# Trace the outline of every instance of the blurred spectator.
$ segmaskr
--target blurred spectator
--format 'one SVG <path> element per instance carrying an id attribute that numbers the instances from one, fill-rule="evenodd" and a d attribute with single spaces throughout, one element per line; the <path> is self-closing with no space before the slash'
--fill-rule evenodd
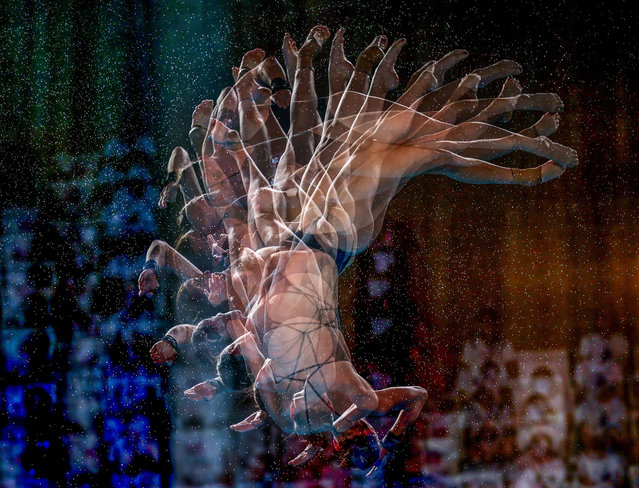
<path id="1" fill-rule="evenodd" d="M 280 482 L 295 487 L 381 485 L 332 462 L 332 447 L 328 442 L 314 461 L 296 469 L 285 464 L 305 446 L 298 437 L 287 438 L 270 425 L 243 438 L 228 433 L 229 412 L 221 406 L 234 405 L 233 416 L 248 405 L 231 396 L 205 404 L 187 403 L 179 398 L 191 371 L 202 362 L 180 353 L 186 366 L 168 379 L 167 370 L 151 364 L 146 351 L 158 335 L 164 302 L 137 298 L 135 285 L 141 257 L 158 225 L 151 209 L 158 203 L 148 170 L 135 160 L 148 157 L 149 141 L 140 140 L 133 146 L 114 140 L 98 162 L 69 161 L 70 173 L 83 175 L 83 181 L 64 180 L 60 190 L 44 199 L 37 210 L 3 213 L 4 229 L 14 229 L 17 237 L 7 249 L 5 303 L 20 300 L 21 314 L 2 308 L 3 327 L 1 365 L 3 369 L 0 463 L 9 486 L 170 486 L 174 480 L 185 486 L 267 486 Z M 386 486 L 448 486 L 459 472 L 466 475 L 458 486 L 560 487 L 571 477 L 577 486 L 613 488 L 624 485 L 631 413 L 625 394 L 631 348 L 618 323 L 603 317 L 578 340 L 572 378 L 575 390 L 571 421 L 576 426 L 569 464 L 560 435 L 552 435 L 552 426 L 565 420 L 552 395 L 568 396 L 564 382 L 550 366 L 530 366 L 502 335 L 501 317 L 494 309 L 482 308 L 468 325 L 460 348 L 451 344 L 448 328 L 407 328 L 413 318 L 405 284 L 396 271 L 411 245 L 397 228 L 384 232 L 373 249 L 361 283 L 356 326 L 358 344 L 366 344 L 353 356 L 374 388 L 386 388 L 409 378 L 421 383 L 434 394 L 388 465 Z M 177 314 L 192 319 L 189 300 L 182 300 Z M 381 433 L 390 427 L 387 419 L 374 420 Z M 181 479 L 173 480 L 175 467 L 180 467 Z"/>
<path id="2" fill-rule="evenodd" d="M 567 478 L 567 472 L 565 464 L 558 454 L 554 449 L 551 437 L 546 434 L 541 433 L 533 435 L 525 450 L 516 462 L 517 470 L 513 484 L 513 488 L 554 487 L 558 487 L 563 485 Z"/>
<path id="3" fill-rule="evenodd" d="M 597 435 L 596 430 L 587 424 L 583 423 L 577 426 L 577 448 L 579 453 L 576 459 L 576 480 L 579 485 L 585 487 L 599 487 L 604 488 L 621 487 L 624 483 L 624 465 L 621 457 L 617 454 L 606 451 L 606 443 L 604 438 L 601 434 Z"/>

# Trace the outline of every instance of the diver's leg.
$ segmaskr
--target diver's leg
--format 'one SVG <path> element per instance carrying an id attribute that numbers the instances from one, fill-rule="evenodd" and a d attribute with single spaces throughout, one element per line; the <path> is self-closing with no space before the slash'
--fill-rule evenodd
<path id="1" fill-rule="evenodd" d="M 317 111 L 317 97 L 315 89 L 313 58 L 319 53 L 331 32 L 324 26 L 318 25 L 311 30 L 307 39 L 298 52 L 297 61 L 291 106 L 291 127 L 289 135 L 295 154 L 296 163 L 304 165 L 309 162 L 315 149 L 315 134 L 310 130 L 314 127 L 321 125 L 321 119 Z"/>

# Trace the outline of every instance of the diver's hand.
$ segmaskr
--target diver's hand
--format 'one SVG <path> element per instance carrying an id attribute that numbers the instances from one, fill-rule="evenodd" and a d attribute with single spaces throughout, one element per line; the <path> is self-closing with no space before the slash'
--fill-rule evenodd
<path id="1" fill-rule="evenodd" d="M 212 399 L 216 394 L 218 390 L 210 381 L 205 381 L 194 386 L 184 391 L 184 395 L 191 400 L 198 401 L 203 399 L 208 400 Z"/>
<path id="2" fill-rule="evenodd" d="M 153 269 L 149 268 L 143 270 L 140 274 L 138 280 L 139 296 L 146 296 L 144 295 L 152 296 L 159 287 L 159 281 L 157 273 Z"/>
<path id="3" fill-rule="evenodd" d="M 153 345 L 150 351 L 151 359 L 157 364 L 161 364 L 165 362 L 170 362 L 174 361 L 178 354 L 177 350 L 166 341 L 159 341 Z"/>
<path id="4" fill-rule="evenodd" d="M 230 429 L 239 432 L 247 432 L 255 430 L 259 428 L 265 424 L 267 416 L 266 412 L 262 410 L 258 410 L 240 422 L 230 426 Z"/>

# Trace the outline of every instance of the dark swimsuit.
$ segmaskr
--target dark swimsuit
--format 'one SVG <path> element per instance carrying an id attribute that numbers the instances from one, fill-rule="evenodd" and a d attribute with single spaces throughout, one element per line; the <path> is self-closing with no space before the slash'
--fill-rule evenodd
<path id="1" fill-rule="evenodd" d="M 330 256 L 334 259 L 338 270 L 338 274 L 341 274 L 348 266 L 352 261 L 356 255 L 355 253 L 348 253 L 338 248 L 335 254 L 326 251 L 313 234 L 307 233 L 303 233 L 302 231 L 298 231 L 293 235 L 295 236 L 288 239 L 292 242 L 299 241 L 303 243 L 308 247 L 319 251 Z"/>

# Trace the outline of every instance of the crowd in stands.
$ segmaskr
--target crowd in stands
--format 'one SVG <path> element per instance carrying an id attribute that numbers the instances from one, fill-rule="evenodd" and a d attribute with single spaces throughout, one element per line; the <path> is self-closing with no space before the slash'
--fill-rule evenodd
<path id="1" fill-rule="evenodd" d="M 146 352 L 155 339 L 158 316 L 151 302 L 138 300 L 135 279 L 143 261 L 143 250 L 157 230 L 157 224 L 150 210 L 157 200 L 157 191 L 150 184 L 150 143 L 142 138 L 136 148 L 112 141 L 103 155 L 69 158 L 59 161 L 60 171 L 39 190 L 38 204 L 32 208 L 8 207 L 2 211 L 2 370 L 0 442 L 0 485 L 4 487 L 93 486 L 168 486 L 172 470 L 169 449 L 171 423 L 164 396 L 167 374 L 152 365 Z"/>
<path id="2" fill-rule="evenodd" d="M 252 406 L 245 394 L 219 397 L 210 402 L 193 403 L 181 398 L 183 389 L 201 380 L 192 365 L 202 363 L 200 373 L 210 369 L 196 353 L 188 350 L 172 370 L 151 364 L 147 350 L 171 324 L 170 306 L 161 292 L 151 301 L 137 296 L 136 279 L 144 260 L 144 251 L 159 229 L 155 209 L 158 195 L 149 171 L 154 159 L 148 140 L 131 148 L 113 140 L 102 155 L 71 158 L 60 162 L 61 170 L 42 192 L 37 207 L 4 209 L 2 213 L 2 339 L 0 401 L 0 487 L 99 486 L 271 486 L 314 487 L 383 486 L 383 478 L 368 479 L 339 465 L 329 442 L 315 460 L 297 469 L 285 463 L 304 447 L 298 438 L 286 438 L 273 425 L 249 434 L 233 434 L 226 428 Z M 417 340 L 407 354 L 388 345 L 408 343 L 396 338 L 407 331 L 393 326 L 394 309 L 412 315 L 405 288 L 396 284 L 396 265 L 410 246 L 388 231 L 360 262 L 366 280 L 358 284 L 368 300 L 354 300 L 357 336 L 368 344 L 365 350 L 386 351 L 375 356 L 354 355 L 374 388 L 383 388 L 412 377 L 437 391 L 385 471 L 387 486 L 479 486 L 612 488 L 637 485 L 637 440 L 633 435 L 633 351 L 620 326 L 601 317 L 580 338 L 571 354 L 568 350 L 540 352 L 517 351 L 500 333 L 500 316 L 490 309 L 478 312 L 462 350 L 446 349 L 447 369 L 456 371 L 451 382 L 429 371 Z M 386 418 L 374 423 L 381 430 L 388 427 Z M 392 360 L 395 370 L 382 366 Z"/>

